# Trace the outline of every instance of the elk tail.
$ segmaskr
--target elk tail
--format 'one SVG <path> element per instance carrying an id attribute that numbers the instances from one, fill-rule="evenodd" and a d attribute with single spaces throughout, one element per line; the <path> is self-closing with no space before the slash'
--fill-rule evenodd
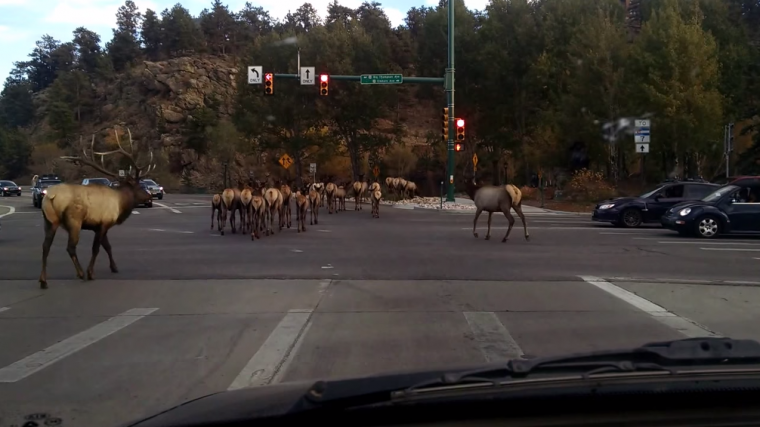
<path id="1" fill-rule="evenodd" d="M 511 184 L 507 184 L 506 189 L 512 201 L 512 206 L 519 206 L 522 198 L 522 194 L 520 189 L 515 186 Z"/>

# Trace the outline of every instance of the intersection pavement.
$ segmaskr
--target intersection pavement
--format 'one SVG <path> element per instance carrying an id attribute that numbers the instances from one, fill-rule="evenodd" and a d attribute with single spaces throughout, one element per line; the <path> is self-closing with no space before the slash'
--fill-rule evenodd
<path id="1" fill-rule="evenodd" d="M 656 227 L 629 230 L 591 223 L 588 216 L 535 211 L 527 214 L 531 241 L 524 241 L 519 218 L 506 245 L 500 242 L 507 225 L 503 216 L 494 215 L 491 241 L 484 241 L 486 218 L 481 216 L 478 240 L 471 236 L 472 214 L 381 207 L 379 220 L 371 218 L 368 205 L 361 212 L 320 213 L 320 225 L 308 225 L 305 235 L 289 229 L 252 242 L 249 237 L 212 231 L 208 196 L 169 195 L 152 208 L 145 208 L 109 234 L 120 273 L 110 273 L 102 250 L 91 282 L 78 281 L 65 250 L 66 232 L 59 232 L 49 259 L 49 290 L 38 289 L 42 234 L 40 213 L 22 198 L 0 198 L 0 215 L 3 228 L 0 232 L 0 427 L 23 423 L 24 415 L 44 412 L 68 425 L 112 426 L 212 392 L 294 380 L 350 377 L 390 371 L 471 365 L 483 362 L 639 345 L 647 342 L 698 336 L 723 336 L 758 339 L 760 243 L 757 239 L 730 238 L 707 241 L 683 238 Z M 87 263 L 92 236 L 84 232 L 77 253 Z"/>

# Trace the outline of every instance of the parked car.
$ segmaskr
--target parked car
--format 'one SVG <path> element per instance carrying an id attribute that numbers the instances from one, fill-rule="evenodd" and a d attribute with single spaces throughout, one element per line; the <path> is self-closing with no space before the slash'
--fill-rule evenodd
<path id="1" fill-rule="evenodd" d="M 86 178 L 82 181 L 81 185 L 101 185 L 110 186 L 111 182 L 109 179 L 105 178 Z"/>
<path id="2" fill-rule="evenodd" d="M 624 197 L 603 201 L 596 205 L 592 215 L 594 221 L 611 223 L 617 226 L 628 227 L 637 227 L 644 223 L 660 223 L 660 218 L 669 208 L 683 201 L 700 200 L 720 187 L 719 185 L 705 182 L 693 181 L 675 181 L 662 184 L 653 190 L 636 197 Z"/>
<path id="3" fill-rule="evenodd" d="M 159 199 L 157 200 L 162 200 L 164 193 L 164 188 L 151 179 L 141 179 L 141 182 L 146 184 L 152 196 L 153 197 Z"/>
<path id="4" fill-rule="evenodd" d="M 60 184 L 63 182 L 58 179 L 45 179 L 45 175 L 43 178 L 39 178 L 31 189 L 32 195 L 33 206 L 41 209 L 41 204 L 44 197 L 47 192 L 48 188 L 54 185 Z"/>
<path id="5" fill-rule="evenodd" d="M 0 181 L 0 196 L 6 197 L 12 195 L 21 196 L 21 187 L 16 184 L 15 182 L 11 181 L 3 180 L 5 181 Z"/>
<path id="6" fill-rule="evenodd" d="M 728 185 L 721 187 L 701 200 L 685 202 L 676 205 L 669 209 L 661 219 L 663 227 L 676 231 L 682 235 L 695 235 L 705 238 L 714 238 L 722 234 L 760 234 L 760 183 L 751 183 L 747 185 Z"/>

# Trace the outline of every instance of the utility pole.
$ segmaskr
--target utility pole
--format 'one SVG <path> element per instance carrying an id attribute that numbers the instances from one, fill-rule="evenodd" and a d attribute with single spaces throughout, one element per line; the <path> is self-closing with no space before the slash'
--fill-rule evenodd
<path id="1" fill-rule="evenodd" d="M 445 77 L 445 85 L 447 104 L 449 111 L 449 128 L 447 146 L 447 151 L 448 157 L 447 161 L 448 183 L 446 200 L 450 202 L 455 201 L 454 194 L 454 179 L 455 157 L 454 143 L 455 131 L 454 125 L 456 116 L 454 104 L 455 102 L 454 98 L 455 52 L 454 48 L 455 16 L 454 10 L 455 4 L 455 0 L 448 0 L 448 60 Z"/>

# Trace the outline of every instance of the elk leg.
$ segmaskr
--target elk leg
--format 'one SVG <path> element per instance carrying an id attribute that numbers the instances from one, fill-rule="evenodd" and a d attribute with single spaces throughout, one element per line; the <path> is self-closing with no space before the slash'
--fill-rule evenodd
<path id="1" fill-rule="evenodd" d="M 480 208 L 478 207 L 476 211 L 473 223 L 473 234 L 476 239 L 478 236 L 478 234 L 476 230 L 478 218 L 482 212 L 482 208 Z"/>
<path id="2" fill-rule="evenodd" d="M 509 223 L 509 226 L 507 231 L 503 239 L 502 238 L 502 243 L 505 243 L 508 239 L 510 233 L 512 229 L 515 222 L 515 220 L 511 213 L 509 209 L 504 209 L 503 212 Z"/>
<path id="3" fill-rule="evenodd" d="M 93 274 L 94 266 L 97 256 L 98 256 L 101 244 L 102 231 L 98 229 L 93 231 L 95 232 L 92 247 L 92 253 L 90 261 L 88 265 L 87 272 L 87 280 L 94 280 Z"/>
<path id="4" fill-rule="evenodd" d="M 487 230 L 487 234 L 485 238 L 485 240 L 490 240 L 490 234 L 491 228 L 492 216 L 493 212 L 488 212 Z"/>
<path id="5" fill-rule="evenodd" d="M 69 236 L 67 246 L 67 251 L 75 267 L 78 279 L 84 279 L 84 271 L 82 268 L 77 256 L 76 249 L 79 240 L 80 230 L 79 225 L 68 224 L 68 232 Z"/>
<path id="6" fill-rule="evenodd" d="M 216 213 L 216 209 L 212 206 L 211 222 L 211 226 L 210 229 L 213 230 L 214 226 L 214 214 Z"/>
<path id="7" fill-rule="evenodd" d="M 525 240 L 529 242 L 530 238 L 527 228 L 527 224 L 526 219 L 523 212 L 522 213 L 521 205 L 517 205 L 517 206 L 513 208 L 520 218 L 523 224 Z"/>
<path id="8" fill-rule="evenodd" d="M 225 229 L 227 220 L 227 216 L 228 210 L 225 205 L 222 205 L 222 207 L 220 213 L 220 228 L 219 230 L 221 235 L 225 235 Z"/>
<path id="9" fill-rule="evenodd" d="M 47 261 L 51 246 L 54 240 L 58 225 L 57 223 L 52 223 L 43 216 L 45 227 L 45 238 L 43 244 L 42 269 L 39 279 L 40 289 L 47 289 L 46 271 Z"/>
<path id="10" fill-rule="evenodd" d="M 118 269 L 113 257 L 112 250 L 107 234 L 108 230 L 105 230 L 100 237 L 100 242 L 106 253 L 109 259 L 109 266 L 112 273 L 118 273 Z"/>

